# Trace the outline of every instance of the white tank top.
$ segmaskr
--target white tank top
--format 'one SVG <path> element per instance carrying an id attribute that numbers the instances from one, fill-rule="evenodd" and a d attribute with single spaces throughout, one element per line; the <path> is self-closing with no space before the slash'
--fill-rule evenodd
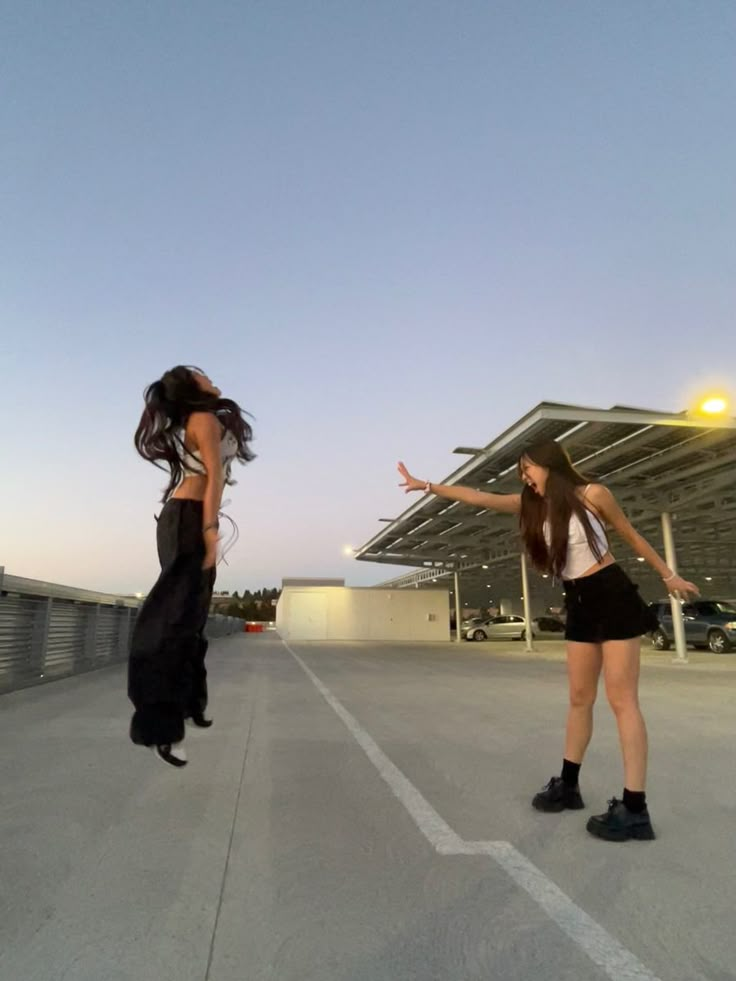
<path id="1" fill-rule="evenodd" d="M 568 533 L 568 548 L 566 562 L 561 574 L 563 580 L 577 579 L 600 561 L 590 546 L 583 525 L 579 517 L 573 513 L 570 519 Z M 605 555 L 609 550 L 609 544 L 603 524 L 596 514 L 587 509 L 594 537 L 599 547 L 601 556 Z M 543 531 L 548 547 L 551 542 L 551 527 L 549 521 L 545 521 Z"/>
<path id="2" fill-rule="evenodd" d="M 185 431 L 181 430 L 178 437 L 182 452 L 181 456 L 182 462 L 182 481 L 185 477 L 206 474 L 206 468 L 197 453 L 187 450 L 185 444 Z M 220 452 L 223 476 L 229 479 L 232 460 L 236 457 L 238 448 L 237 438 L 227 429 L 221 438 Z"/>

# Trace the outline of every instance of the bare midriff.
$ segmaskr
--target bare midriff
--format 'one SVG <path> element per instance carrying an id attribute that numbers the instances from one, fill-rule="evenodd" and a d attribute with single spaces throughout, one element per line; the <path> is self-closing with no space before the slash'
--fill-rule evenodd
<path id="1" fill-rule="evenodd" d="M 602 560 L 596 563 L 578 577 L 577 579 L 585 578 L 595 574 L 600 571 L 609 566 L 615 564 L 616 560 L 609 550 L 604 556 Z"/>
<path id="2" fill-rule="evenodd" d="M 207 484 L 207 476 L 198 474 L 185 477 L 172 494 L 172 498 L 179 499 L 186 499 L 200 501 L 204 500 Z"/>

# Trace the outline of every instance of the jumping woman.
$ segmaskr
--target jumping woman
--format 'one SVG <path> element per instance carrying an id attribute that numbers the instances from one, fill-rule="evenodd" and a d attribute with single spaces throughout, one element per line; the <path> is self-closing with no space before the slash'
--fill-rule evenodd
<path id="1" fill-rule="evenodd" d="M 562 579 L 566 597 L 567 620 L 566 625 L 567 667 L 570 697 L 562 771 L 532 798 L 535 809 L 550 813 L 584 808 L 579 786 L 579 771 L 592 734 L 594 705 L 601 669 L 604 676 L 607 697 L 617 723 L 624 768 L 623 800 L 611 799 L 606 813 L 589 818 L 587 831 L 608 841 L 650 840 L 655 837 L 647 806 L 645 787 L 648 749 L 646 728 L 638 700 L 641 636 L 656 626 L 656 621 L 634 584 L 612 556 L 605 527 L 612 527 L 656 572 L 672 595 L 698 594 L 697 587 L 672 571 L 646 540 L 631 525 L 607 487 L 589 482 L 574 468 L 566 451 L 555 441 L 547 441 L 529 447 L 519 460 L 518 471 L 524 486 L 521 494 L 493 494 L 453 485 L 439 485 L 413 478 L 402 463 L 398 465 L 406 492 L 422 491 L 475 507 L 519 516 L 523 544 L 536 569 Z"/>
<path id="2" fill-rule="evenodd" d="M 246 464 L 254 456 L 248 446 L 253 434 L 238 404 L 223 397 L 205 374 L 198 369 L 178 365 L 145 389 L 145 407 L 133 441 L 141 457 L 170 472 L 170 479 L 162 500 L 164 506 L 157 520 L 157 544 L 161 573 L 140 610 L 132 637 L 128 675 L 128 693 L 134 707 L 129 734 L 134 743 L 150 747 L 161 760 L 177 768 L 188 762 L 183 745 L 186 720 L 203 729 L 213 723 L 204 716 L 208 701 L 205 660 L 208 645 L 205 630 L 216 572 L 221 502 L 224 484 L 232 484 L 231 466 L 234 459 Z"/>

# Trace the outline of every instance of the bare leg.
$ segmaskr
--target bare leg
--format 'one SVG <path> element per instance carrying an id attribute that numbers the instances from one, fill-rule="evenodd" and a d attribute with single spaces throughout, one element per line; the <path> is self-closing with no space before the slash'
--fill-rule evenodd
<path id="1" fill-rule="evenodd" d="M 544 789 L 533 797 L 532 806 L 538 810 L 548 812 L 557 812 L 567 809 L 578 810 L 585 807 L 579 790 L 575 785 L 577 781 L 577 773 L 592 735 L 593 713 L 602 661 L 601 645 L 567 641 L 567 663 L 569 687 L 569 703 L 564 758 L 569 763 L 578 764 L 578 768 L 571 768 L 564 762 L 561 777 L 553 777 Z"/>
<path id="2" fill-rule="evenodd" d="M 608 701 L 616 717 L 624 767 L 624 786 L 632 791 L 644 791 L 646 780 L 648 745 L 646 726 L 639 706 L 638 687 L 640 668 L 640 638 L 626 640 L 608 641 L 603 644 L 603 668 Z"/>
<path id="3" fill-rule="evenodd" d="M 602 662 L 602 652 L 601 645 L 567 641 L 567 664 L 569 688 L 569 708 L 568 712 L 564 758 L 575 763 L 581 763 L 592 735 L 593 723 L 593 707 L 596 699 L 598 683 Z"/>

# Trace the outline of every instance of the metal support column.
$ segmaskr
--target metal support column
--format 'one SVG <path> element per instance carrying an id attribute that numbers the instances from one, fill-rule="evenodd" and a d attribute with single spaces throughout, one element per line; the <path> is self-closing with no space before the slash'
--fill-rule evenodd
<path id="1" fill-rule="evenodd" d="M 460 596 L 460 576 L 458 571 L 454 571 L 455 610 L 456 620 L 456 634 L 455 638 L 456 642 L 462 642 L 462 632 L 461 625 L 462 619 L 461 614 L 462 606 Z"/>
<path id="2" fill-rule="evenodd" d="M 678 598 L 672 595 L 670 597 L 676 654 L 672 659 L 672 663 L 681 664 L 687 664 L 688 662 L 683 613 L 681 604 Z M 677 564 L 671 516 L 670 512 L 663 512 L 661 516 L 664 543 L 665 559 L 672 572 L 677 573 Z"/>
<path id="3" fill-rule="evenodd" d="M 525 643 L 527 652 L 531 652 L 534 650 L 533 641 L 531 613 L 528 575 L 527 560 L 526 553 L 522 550 L 521 557 L 521 566 L 523 605 L 525 625 Z"/>

